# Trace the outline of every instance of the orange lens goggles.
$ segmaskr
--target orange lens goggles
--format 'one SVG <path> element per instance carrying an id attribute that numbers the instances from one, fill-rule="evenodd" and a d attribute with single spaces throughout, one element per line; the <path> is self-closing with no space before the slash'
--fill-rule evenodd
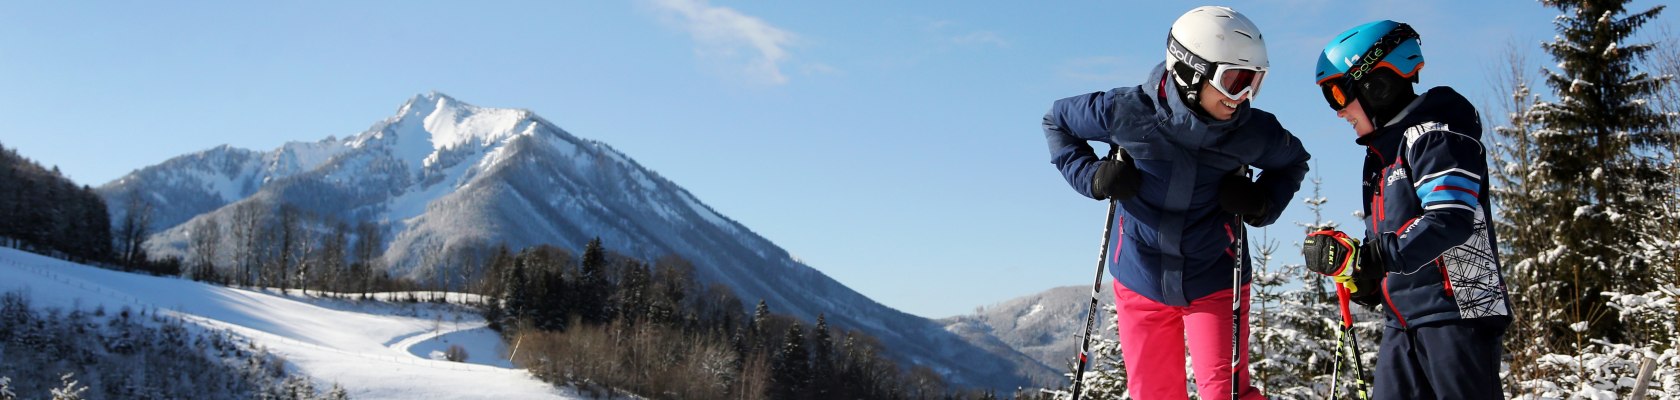
<path id="1" fill-rule="evenodd" d="M 1323 95 L 1326 101 L 1333 110 L 1339 111 L 1345 108 L 1353 99 L 1352 93 L 1349 93 L 1343 86 L 1338 83 L 1339 78 L 1332 78 L 1320 84 Z"/>

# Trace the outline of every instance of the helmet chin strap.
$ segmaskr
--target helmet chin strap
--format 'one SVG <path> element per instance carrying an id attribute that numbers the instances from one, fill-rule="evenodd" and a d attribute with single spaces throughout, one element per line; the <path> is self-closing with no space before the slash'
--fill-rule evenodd
<path id="1" fill-rule="evenodd" d="M 1172 80 L 1180 98 L 1188 109 L 1195 115 L 1206 121 L 1214 121 L 1215 119 L 1210 113 L 1201 106 L 1199 91 L 1201 84 L 1200 82 L 1194 82 L 1188 87 L 1179 84 L 1179 79 L 1176 72 L 1169 70 L 1167 73 L 1172 76 L 1167 77 L 1163 77 L 1162 88 L 1164 92 L 1166 80 Z"/>
<path id="2" fill-rule="evenodd" d="M 1355 84 L 1360 86 L 1358 92 L 1363 104 L 1366 104 L 1365 113 L 1374 130 L 1379 129 L 1393 120 L 1407 106 L 1417 97 L 1412 87 L 1411 82 L 1386 69 L 1379 69 Z"/>

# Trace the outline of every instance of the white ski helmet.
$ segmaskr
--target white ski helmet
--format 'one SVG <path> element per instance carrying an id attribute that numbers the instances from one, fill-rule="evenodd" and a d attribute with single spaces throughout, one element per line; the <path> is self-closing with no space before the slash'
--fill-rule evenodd
<path id="1" fill-rule="evenodd" d="M 1257 94 L 1260 81 L 1269 65 L 1263 37 L 1256 25 L 1245 16 L 1230 8 L 1218 6 L 1202 6 L 1185 13 L 1172 24 L 1169 34 L 1166 61 L 1169 74 L 1187 102 L 1196 100 L 1202 83 L 1219 76 L 1227 69 L 1234 67 L 1259 72 L 1252 77 L 1252 82 L 1241 82 L 1244 86 L 1228 91 L 1216 82 L 1216 87 L 1226 95 L 1234 98 L 1247 89 L 1251 98 Z"/>

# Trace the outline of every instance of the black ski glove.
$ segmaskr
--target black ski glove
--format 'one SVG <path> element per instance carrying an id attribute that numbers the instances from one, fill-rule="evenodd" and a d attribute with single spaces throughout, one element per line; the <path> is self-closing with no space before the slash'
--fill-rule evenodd
<path id="1" fill-rule="evenodd" d="M 1302 248 L 1306 267 L 1309 271 L 1331 277 L 1350 276 L 1357 267 L 1356 263 L 1359 259 L 1359 252 L 1361 246 L 1358 240 L 1347 236 L 1345 232 L 1327 229 L 1309 233 L 1304 240 Z"/>
<path id="2" fill-rule="evenodd" d="M 1109 199 L 1118 200 L 1129 200 L 1135 197 L 1141 186 L 1141 173 L 1134 164 L 1133 160 L 1124 149 L 1117 148 L 1116 152 L 1101 161 L 1097 170 L 1093 175 L 1091 186 L 1091 193 L 1099 200 Z"/>
<path id="3" fill-rule="evenodd" d="M 1349 237 L 1344 232 L 1326 229 L 1311 233 L 1303 242 L 1303 252 L 1306 268 L 1313 272 L 1328 276 L 1338 283 L 1349 289 L 1352 301 L 1367 306 L 1373 306 L 1381 303 L 1380 286 L 1382 277 L 1385 273 L 1375 248 L 1371 243 L 1361 244 L 1359 240 Z"/>
<path id="4" fill-rule="evenodd" d="M 1250 180 L 1245 174 L 1247 167 L 1243 167 L 1226 176 L 1221 182 L 1218 200 L 1222 210 L 1243 216 L 1245 222 L 1253 225 L 1266 213 L 1269 208 L 1266 192 L 1262 186 Z"/>
<path id="5" fill-rule="evenodd" d="M 1359 304 L 1367 306 L 1375 306 L 1383 303 L 1381 283 L 1387 273 L 1386 264 L 1383 260 L 1377 241 L 1367 241 L 1360 246 L 1358 254 L 1358 265 L 1353 276 L 1355 284 L 1362 288 L 1358 293 L 1351 293 L 1351 300 Z"/>

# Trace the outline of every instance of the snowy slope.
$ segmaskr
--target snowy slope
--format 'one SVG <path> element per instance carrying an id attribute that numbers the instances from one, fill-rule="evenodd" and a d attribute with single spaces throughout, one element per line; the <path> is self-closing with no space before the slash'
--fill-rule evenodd
<path id="1" fill-rule="evenodd" d="M 202 221 L 217 220 L 224 231 L 202 234 L 227 237 L 236 204 L 293 205 L 311 214 L 349 222 L 376 221 L 385 228 L 385 263 L 392 273 L 427 282 L 462 283 L 466 278 L 448 262 L 451 254 L 504 243 L 514 249 L 546 244 L 581 251 L 585 243 L 598 236 L 611 250 L 648 260 L 675 254 L 693 262 L 699 280 L 729 285 L 749 307 L 763 298 L 773 310 L 813 321 L 822 313 L 835 327 L 864 330 L 882 340 L 895 358 L 932 368 L 961 386 L 990 386 L 1008 391 L 1054 373 L 1009 348 L 971 342 L 946 330 L 943 325 L 881 305 L 797 260 L 776 244 L 714 210 L 686 190 L 604 143 L 580 138 L 527 110 L 477 107 L 436 92 L 414 96 L 397 109 L 396 114 L 349 138 L 319 142 L 306 153 L 297 144 L 276 151 L 309 154 L 315 157 L 281 157 L 273 153 L 259 153 L 263 160 L 298 160 L 285 166 L 314 166 L 307 170 L 261 168 L 267 175 L 253 193 L 158 231 L 146 245 L 153 255 L 185 255 L 187 243 Z M 174 176 L 186 173 L 162 166 L 145 170 L 106 187 L 127 185 L 175 191 L 174 185 L 150 181 L 150 176 Z M 218 265 L 233 265 L 233 242 L 222 241 Z M 101 192 L 115 205 L 119 192 Z"/>
<path id="2" fill-rule="evenodd" d="M 1078 353 L 1079 339 L 1084 327 L 1091 286 L 1064 286 L 986 306 L 976 313 L 942 319 L 948 330 L 961 334 L 976 342 L 995 340 L 1024 353 L 1043 365 L 1060 370 Z M 1099 298 L 1101 305 L 1113 305 L 1113 295 L 1111 287 L 1105 287 Z M 1113 337 L 1115 332 L 1105 331 L 1096 332 L 1100 336 Z M 1113 316 L 1105 314 L 1098 317 L 1108 318 Z"/>
<path id="3" fill-rule="evenodd" d="M 210 285 L 178 279 L 152 277 L 95 268 L 0 247 L 0 292 L 21 290 L 39 307 L 120 309 L 124 307 L 158 309 L 214 329 L 226 329 L 267 347 L 269 351 L 285 358 L 297 370 L 323 383 L 339 382 L 357 399 L 476 398 L 496 399 L 585 398 L 561 391 L 495 358 L 503 352 L 499 339 L 485 328 L 477 315 L 455 306 L 424 303 L 405 305 L 379 302 L 361 303 L 313 298 L 288 297 Z M 467 364 L 426 359 L 431 351 L 446 348 L 450 343 L 465 346 L 470 356 Z"/>

